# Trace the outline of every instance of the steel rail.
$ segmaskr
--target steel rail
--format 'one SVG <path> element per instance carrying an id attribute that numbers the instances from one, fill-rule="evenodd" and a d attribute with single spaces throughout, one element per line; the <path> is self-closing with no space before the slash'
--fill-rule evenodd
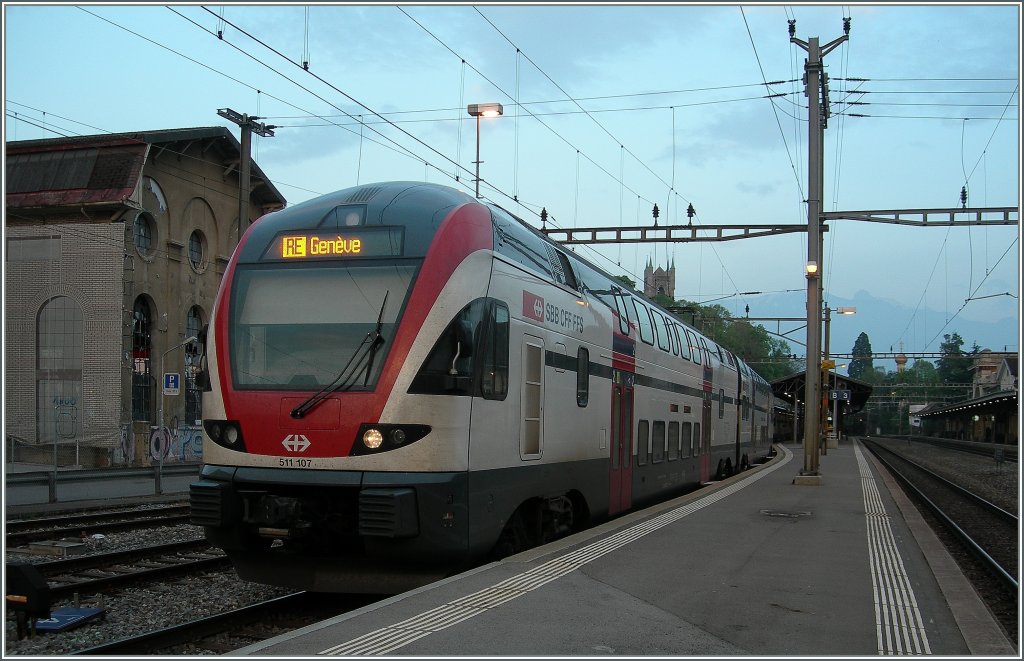
<path id="1" fill-rule="evenodd" d="M 1004 586 L 1016 593 L 1019 588 L 1018 581 L 965 531 L 907 477 L 888 460 L 880 454 L 879 449 L 897 457 L 965 494 L 970 496 L 983 507 L 988 506 L 992 512 L 1001 513 L 1016 523 L 1017 517 L 982 498 L 960 487 L 888 449 L 867 440 L 866 445 L 878 459 L 897 479 L 925 504 L 982 563 Z"/>

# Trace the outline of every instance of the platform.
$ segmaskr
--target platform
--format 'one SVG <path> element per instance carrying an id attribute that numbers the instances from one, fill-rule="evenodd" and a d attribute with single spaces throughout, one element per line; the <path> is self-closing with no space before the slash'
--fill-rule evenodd
<path id="1" fill-rule="evenodd" d="M 890 486 L 855 438 L 821 457 L 821 485 L 794 484 L 804 459 L 800 446 L 781 446 L 773 461 L 678 499 L 628 515 L 582 533 L 235 652 L 230 655 L 308 657 L 328 655 L 459 656 L 748 656 L 752 655 L 865 656 L 902 654 L 1019 656 L 938 541 L 899 491 Z"/>

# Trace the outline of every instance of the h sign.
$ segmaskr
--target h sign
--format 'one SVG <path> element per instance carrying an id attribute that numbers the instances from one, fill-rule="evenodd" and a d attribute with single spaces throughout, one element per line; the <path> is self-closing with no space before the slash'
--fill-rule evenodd
<path id="1" fill-rule="evenodd" d="M 163 376 L 163 395 L 178 395 L 180 392 L 180 373 L 165 373 Z"/>

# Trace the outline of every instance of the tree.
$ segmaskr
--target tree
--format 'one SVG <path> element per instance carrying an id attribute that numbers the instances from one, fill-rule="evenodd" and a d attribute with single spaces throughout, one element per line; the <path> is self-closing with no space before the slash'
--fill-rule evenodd
<path id="1" fill-rule="evenodd" d="M 972 380 L 971 370 L 973 362 L 971 355 L 963 352 L 961 348 L 964 342 L 957 332 L 944 335 L 944 342 L 939 346 L 942 357 L 937 360 L 937 375 L 939 380 L 946 384 L 970 384 Z M 973 351 L 977 351 L 976 344 Z"/>
<path id="2" fill-rule="evenodd" d="M 848 369 L 848 373 L 851 378 L 857 379 L 862 381 L 871 382 L 875 372 L 873 364 L 873 356 L 870 341 L 866 333 L 861 332 L 855 342 L 852 352 L 853 357 Z"/>

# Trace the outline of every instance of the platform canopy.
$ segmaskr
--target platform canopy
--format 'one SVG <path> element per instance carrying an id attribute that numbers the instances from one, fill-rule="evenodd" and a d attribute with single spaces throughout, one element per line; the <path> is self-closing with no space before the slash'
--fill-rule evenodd
<path id="1" fill-rule="evenodd" d="M 844 411 L 849 414 L 860 412 L 864 407 L 874 388 L 868 383 L 829 371 L 822 382 L 822 392 L 827 394 L 830 390 L 846 390 L 851 392 Z M 795 398 L 803 400 L 806 384 L 805 370 L 784 378 L 772 381 L 771 385 L 774 396 L 786 402 L 792 407 Z"/>

